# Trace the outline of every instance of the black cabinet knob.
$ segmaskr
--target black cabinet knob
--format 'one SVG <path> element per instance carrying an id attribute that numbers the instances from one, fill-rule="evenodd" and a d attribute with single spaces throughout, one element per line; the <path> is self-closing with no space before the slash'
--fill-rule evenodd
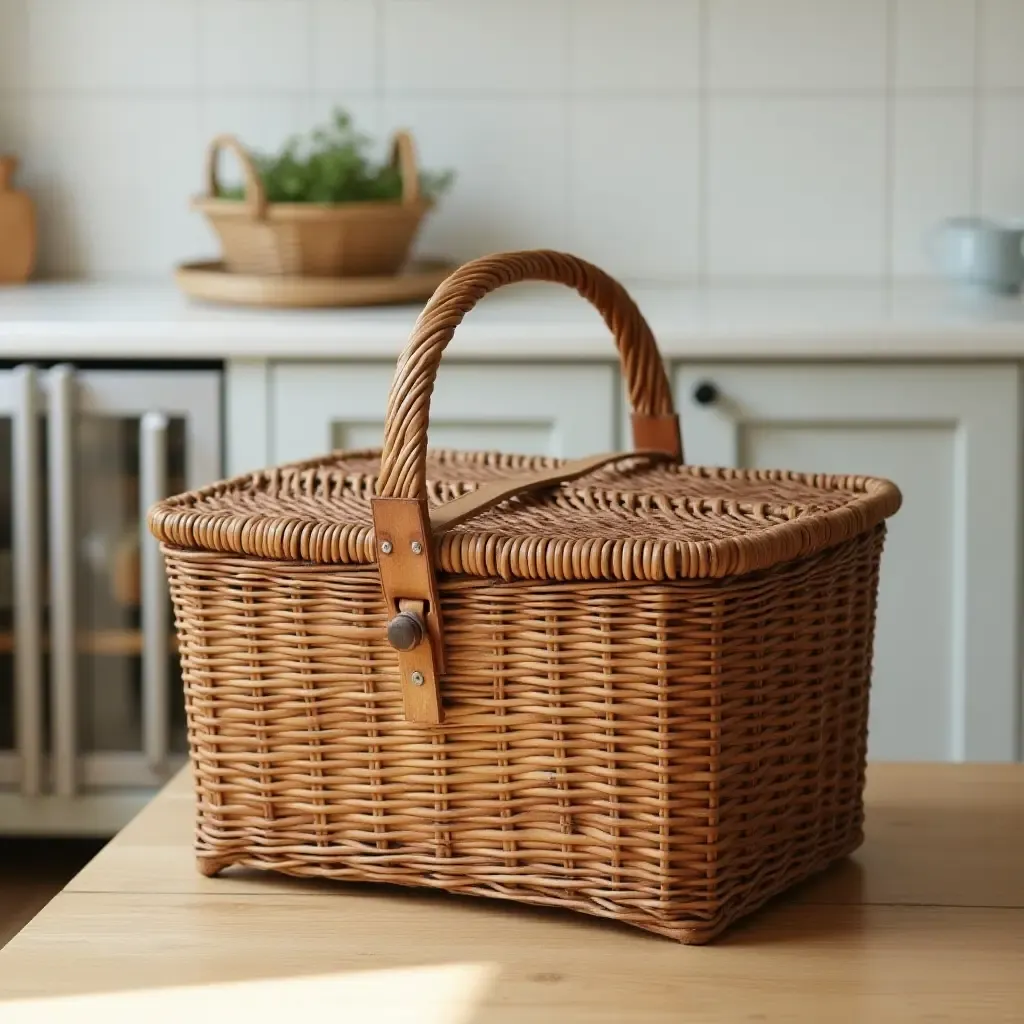
<path id="1" fill-rule="evenodd" d="M 704 381 L 697 384 L 693 392 L 693 399 L 698 405 L 706 406 L 714 404 L 719 399 L 719 391 L 715 384 L 708 381 Z"/>
<path id="2" fill-rule="evenodd" d="M 425 632 L 425 625 L 420 616 L 410 612 L 401 612 L 388 623 L 387 630 L 388 641 L 393 648 L 400 651 L 408 651 L 414 649 L 422 642 Z"/>

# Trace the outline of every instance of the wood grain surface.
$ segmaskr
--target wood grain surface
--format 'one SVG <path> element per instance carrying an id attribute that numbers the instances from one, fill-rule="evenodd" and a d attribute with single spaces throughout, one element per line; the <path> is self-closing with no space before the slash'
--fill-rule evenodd
<path id="1" fill-rule="evenodd" d="M 1020 1021 L 1024 1018 L 1024 766 L 880 766 L 869 771 L 867 843 L 851 860 L 767 907 L 708 947 L 685 947 L 622 925 L 564 912 L 400 888 L 336 885 L 242 873 L 204 880 L 192 867 L 190 781 L 182 774 L 0 954 L 0 1021 L 77 1021 L 95 1014 L 107 1020 L 182 1019 L 287 1020 L 300 999 L 303 1018 L 455 1024 L 783 1021 L 799 1022 Z"/>

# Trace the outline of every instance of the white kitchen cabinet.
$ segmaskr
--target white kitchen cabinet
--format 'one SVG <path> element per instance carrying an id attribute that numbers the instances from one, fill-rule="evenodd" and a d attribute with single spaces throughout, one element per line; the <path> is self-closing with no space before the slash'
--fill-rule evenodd
<path id="1" fill-rule="evenodd" d="M 180 678 L 167 585 L 157 545 L 142 526 L 143 511 L 155 499 L 216 480 L 221 468 L 220 372 L 215 369 L 97 369 L 60 365 L 46 369 L 26 364 L 0 373 L 0 553 L 3 557 L 0 609 L 0 835 L 20 832 L 109 835 L 118 830 L 185 759 L 186 745 Z"/>
<path id="2" fill-rule="evenodd" d="M 564 456 L 570 457 L 612 450 L 616 444 L 618 415 L 617 374 L 614 365 L 473 365 L 444 361 L 439 370 L 432 399 L 429 438 L 430 446 Z M 270 461 L 276 463 L 309 458 L 336 448 L 380 447 L 387 400 L 394 372 L 394 363 L 279 363 L 270 369 L 269 398 L 271 414 Z"/>
<path id="3" fill-rule="evenodd" d="M 871 759 L 1014 761 L 1018 755 L 1020 674 L 1018 665 L 1019 483 L 1019 377 L 1016 365 L 937 366 L 933 365 L 724 365 L 683 365 L 675 374 L 687 461 L 705 464 L 873 475 L 891 478 L 903 491 L 905 505 L 890 523 L 881 576 L 869 749 Z"/>

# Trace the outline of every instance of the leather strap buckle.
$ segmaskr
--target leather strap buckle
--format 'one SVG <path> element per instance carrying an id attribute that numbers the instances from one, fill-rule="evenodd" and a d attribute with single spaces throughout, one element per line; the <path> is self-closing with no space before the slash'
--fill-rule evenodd
<path id="1" fill-rule="evenodd" d="M 410 646 L 395 646 L 398 658 L 405 716 L 409 721 L 425 724 L 439 724 L 444 720 L 438 680 L 444 670 L 441 613 L 433 562 L 433 544 L 426 503 L 418 499 L 375 498 L 370 501 L 374 523 L 377 561 L 390 624 L 403 615 L 423 623 L 422 631 L 412 622 L 413 628 L 403 632 Z"/>

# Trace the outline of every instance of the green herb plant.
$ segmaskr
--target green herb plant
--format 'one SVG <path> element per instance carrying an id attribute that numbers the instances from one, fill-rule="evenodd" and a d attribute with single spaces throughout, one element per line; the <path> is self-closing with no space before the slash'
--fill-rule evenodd
<path id="1" fill-rule="evenodd" d="M 367 152 L 373 140 L 356 130 L 350 114 L 336 107 L 328 124 L 313 130 L 307 139 L 297 136 L 290 137 L 277 154 L 251 153 L 254 165 L 264 185 L 268 202 L 327 204 L 400 199 L 402 192 L 402 182 L 398 169 L 389 163 L 374 163 Z M 428 200 L 436 200 L 449 188 L 455 176 L 452 171 L 434 172 L 420 171 L 420 193 Z M 218 197 L 238 200 L 244 196 L 244 186 L 220 186 Z"/>

